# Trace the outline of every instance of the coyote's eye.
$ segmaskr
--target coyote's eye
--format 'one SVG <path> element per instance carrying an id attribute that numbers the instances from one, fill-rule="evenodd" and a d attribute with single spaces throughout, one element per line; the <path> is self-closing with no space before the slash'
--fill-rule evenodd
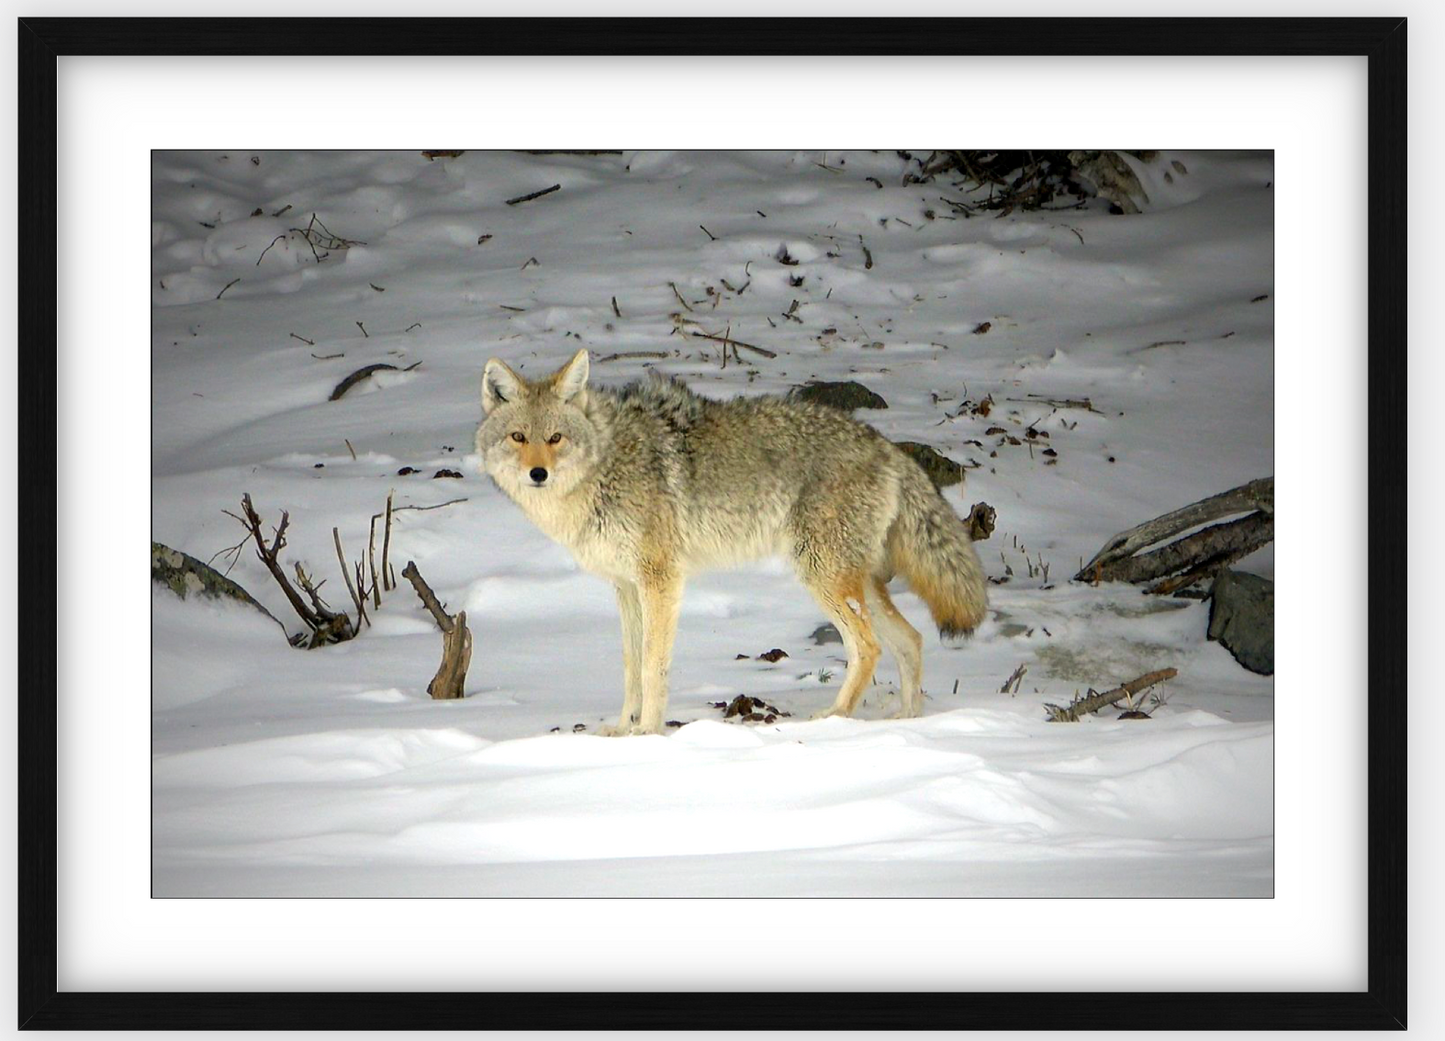
<path id="1" fill-rule="evenodd" d="M 562 437 L 561 433 L 555 433 L 549 437 L 547 443 L 554 445 L 561 441 Z"/>
<path id="2" fill-rule="evenodd" d="M 519 431 L 513 431 L 510 436 L 514 442 L 521 443 L 526 443 L 526 438 L 524 434 Z"/>

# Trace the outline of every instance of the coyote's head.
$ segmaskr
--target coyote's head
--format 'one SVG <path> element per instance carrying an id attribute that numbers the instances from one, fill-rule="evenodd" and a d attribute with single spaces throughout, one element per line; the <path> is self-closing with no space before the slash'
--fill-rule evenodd
<path id="1" fill-rule="evenodd" d="M 481 394 L 485 417 L 477 432 L 476 447 L 486 472 L 512 497 L 563 494 L 575 487 L 595 465 L 595 429 L 585 415 L 589 355 L 584 348 L 554 374 L 533 383 L 523 379 L 499 359 L 492 358 L 485 366 Z"/>

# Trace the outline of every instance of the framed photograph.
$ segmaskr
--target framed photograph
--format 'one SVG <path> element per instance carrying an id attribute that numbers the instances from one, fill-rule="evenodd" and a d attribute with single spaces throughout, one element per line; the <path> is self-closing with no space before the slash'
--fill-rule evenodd
<path id="1" fill-rule="evenodd" d="M 1405 513 L 1405 20 L 1395 19 L 297 19 L 20 19 L 20 391 L 21 587 L 42 602 L 20 618 L 20 1026 L 29 1029 L 1405 1028 L 1405 556 L 1377 538 Z M 1316 429 L 1323 401 L 1356 417 L 1350 433 Z"/>

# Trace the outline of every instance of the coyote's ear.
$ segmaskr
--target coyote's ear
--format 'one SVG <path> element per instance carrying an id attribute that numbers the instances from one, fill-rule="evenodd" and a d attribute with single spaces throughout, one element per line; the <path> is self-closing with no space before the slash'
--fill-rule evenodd
<path id="1" fill-rule="evenodd" d="M 489 413 L 499 404 L 517 400 L 522 396 L 523 390 L 520 378 L 501 360 L 494 358 L 487 362 L 483 373 L 481 394 L 484 411 Z"/>
<path id="2" fill-rule="evenodd" d="M 554 377 L 555 392 L 561 401 L 566 402 L 578 397 L 584 391 L 589 373 L 589 353 L 585 348 L 578 351 L 567 365 L 562 368 Z M 583 404 L 585 399 L 575 402 L 579 405 Z"/>

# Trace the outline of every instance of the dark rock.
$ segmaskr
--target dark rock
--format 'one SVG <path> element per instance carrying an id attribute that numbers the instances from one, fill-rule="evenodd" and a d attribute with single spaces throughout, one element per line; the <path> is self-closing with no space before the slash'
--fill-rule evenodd
<path id="1" fill-rule="evenodd" d="M 230 599 L 249 605 L 278 624 L 282 624 L 241 586 L 208 565 L 184 553 L 154 541 L 152 545 L 152 580 L 163 584 L 183 600 L 194 594 L 210 599 Z"/>
<path id="2" fill-rule="evenodd" d="M 881 396 L 859 383 L 852 381 L 828 382 L 812 382 L 793 389 L 789 396 L 794 400 L 815 402 L 849 412 L 858 408 L 887 409 L 888 405 Z"/>
<path id="3" fill-rule="evenodd" d="M 832 623 L 824 623 L 811 633 L 810 637 L 816 645 L 835 643 L 842 644 L 841 634 Z"/>
<path id="4" fill-rule="evenodd" d="M 757 656 L 759 660 L 775 663 L 784 658 L 788 658 L 788 654 L 780 648 L 774 648 Z"/>
<path id="5" fill-rule="evenodd" d="M 935 486 L 941 488 L 961 483 L 964 479 L 965 469 L 962 465 L 948 458 L 926 444 L 910 441 L 902 441 L 893 443 L 917 462 L 923 469 Z"/>
<path id="6" fill-rule="evenodd" d="M 1247 670 L 1266 675 L 1273 675 L 1274 627 L 1272 581 L 1250 573 L 1226 570 L 1219 573 L 1213 581 L 1208 637 L 1221 643 Z"/>
<path id="7" fill-rule="evenodd" d="M 736 716 L 749 714 L 755 711 L 755 700 L 745 695 L 737 695 L 724 711 L 724 718 L 732 718 Z"/>

